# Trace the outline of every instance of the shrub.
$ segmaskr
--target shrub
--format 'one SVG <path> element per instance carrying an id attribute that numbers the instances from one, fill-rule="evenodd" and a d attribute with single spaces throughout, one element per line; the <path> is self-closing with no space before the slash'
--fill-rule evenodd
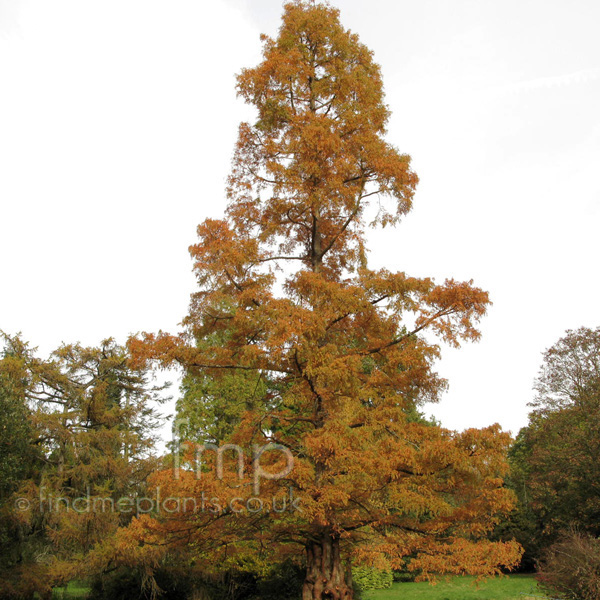
<path id="1" fill-rule="evenodd" d="M 391 588 L 393 581 L 393 575 L 391 571 L 385 571 L 369 567 L 354 567 L 352 571 L 353 579 L 355 586 L 361 591 L 382 589 Z"/>
<path id="2" fill-rule="evenodd" d="M 289 560 L 276 564 L 265 577 L 260 578 L 257 583 L 256 600 L 296 600 L 301 597 L 303 583 L 305 576 L 305 568 L 298 565 Z"/>
<path id="3" fill-rule="evenodd" d="M 394 570 L 392 573 L 394 583 L 395 582 L 403 582 L 401 583 L 410 582 L 414 582 L 419 572 L 415 571 L 401 570 Z"/>
<path id="4" fill-rule="evenodd" d="M 89 600 L 147 600 L 152 597 L 152 588 L 144 584 L 144 577 L 141 571 L 134 569 L 120 568 L 110 573 L 99 576 L 93 580 Z M 159 595 L 160 600 L 181 600 L 191 595 L 193 590 L 195 581 L 184 573 L 182 573 L 175 569 L 159 569 L 153 574 L 157 586 L 162 591 Z"/>
<path id="5" fill-rule="evenodd" d="M 153 573 L 155 582 L 159 589 L 157 600 L 295 600 L 300 597 L 304 575 L 304 570 L 289 561 L 274 565 L 266 575 L 261 576 L 251 569 L 233 569 L 217 574 L 208 574 L 192 567 L 162 567 Z M 140 571 L 123 568 L 96 578 L 92 586 L 92 591 L 89 600 L 150 600 L 152 593 L 151 587 L 143 585 L 143 576 Z"/>
<path id="6" fill-rule="evenodd" d="M 548 548 L 539 564 L 538 575 L 538 581 L 551 595 L 558 595 L 569 600 L 597 600 L 600 596 L 600 539 L 576 532 L 571 532 Z"/>
<path id="7" fill-rule="evenodd" d="M 121 600 L 127 598 L 131 600 L 136 600 L 143 597 L 141 594 L 141 579 L 135 571 L 124 569 L 119 569 L 109 574 L 96 577 L 92 583 L 90 598 L 92 600 L 105 600 L 110 597 L 116 600 Z"/>

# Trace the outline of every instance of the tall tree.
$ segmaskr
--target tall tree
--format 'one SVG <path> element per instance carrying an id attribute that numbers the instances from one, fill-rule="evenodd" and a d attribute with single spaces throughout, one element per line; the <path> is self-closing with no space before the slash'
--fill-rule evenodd
<path id="1" fill-rule="evenodd" d="M 130 366 L 126 349 L 109 339 L 96 348 L 88 348 L 77 344 L 60 346 L 48 359 L 43 359 L 18 337 L 4 336 L 6 351 L 0 363 L 0 400 L 10 399 L 10 407 L 18 408 L 22 421 L 12 427 L 3 440 L 17 437 L 23 449 L 20 470 L 26 474 L 11 489 L 18 498 L 3 515 L 7 531 L 12 532 L 12 551 L 3 556 L 5 573 L 0 588 L 1 597 L 26 597 L 27 593 L 48 594 L 52 583 L 71 576 L 80 568 L 87 554 L 97 543 L 110 537 L 133 517 L 136 496 L 142 491 L 147 477 L 156 465 L 152 452 L 156 420 L 155 403 L 161 386 L 152 386 L 147 369 L 135 369 Z M 129 501 L 129 510 L 120 510 L 119 500 Z M 17 426 L 28 433 L 24 442 Z"/>
<path id="2" fill-rule="evenodd" d="M 267 383 L 262 373 L 243 370 L 232 370 L 218 379 L 196 370 L 189 370 L 182 381 L 181 388 L 182 394 L 176 405 L 176 420 L 179 438 L 201 443 L 212 443 L 221 444 L 226 443 L 240 421 L 243 413 L 254 408 L 257 402 L 262 401 L 266 393 Z M 212 337 L 208 342 L 209 347 L 219 345 L 219 337 Z M 199 346 L 207 345 L 207 340 L 197 340 Z"/>
<path id="3" fill-rule="evenodd" d="M 139 360 L 156 359 L 166 364 L 179 363 L 199 377 L 221 382 L 231 372 L 252 373 L 266 381 L 262 399 L 243 413 L 230 439 L 242 445 L 273 442 L 290 448 L 296 463 L 284 481 L 298 493 L 303 511 L 275 519 L 266 514 L 253 535 L 270 541 L 274 549 L 297 544 L 305 550 L 307 570 L 303 600 L 353 597 L 345 560 L 382 561 L 398 567 L 411 555 L 410 568 L 424 572 L 491 573 L 501 565 L 513 565 L 520 552 L 515 544 L 489 543 L 485 536 L 503 511 L 511 506 L 511 495 L 502 485 L 508 436 L 495 427 L 458 433 L 412 419 L 419 404 L 437 399 L 446 386 L 432 369 L 440 349 L 422 335 L 426 329 L 453 346 L 479 338 L 476 326 L 489 304 L 488 294 L 467 282 L 443 282 L 367 267 L 366 228 L 393 225 L 410 210 L 417 179 L 410 167 L 410 159 L 383 139 L 389 112 L 384 102 L 381 75 L 370 51 L 342 26 L 336 8 L 299 0 L 286 4 L 278 39 L 264 38 L 263 62 L 238 76 L 238 94 L 258 110 L 255 124 L 241 123 L 227 191 L 229 202 L 224 220 L 207 219 L 198 228 L 199 242 L 191 248 L 200 289 L 193 297 L 183 333 L 150 335 L 130 343 Z M 204 534 L 187 529 L 193 541 Z"/>
<path id="4" fill-rule="evenodd" d="M 561 533 L 575 527 L 596 536 L 600 533 L 600 329 L 582 328 L 571 330 L 543 354 L 543 363 L 535 383 L 536 394 L 528 425 L 520 431 L 511 453 L 512 478 L 520 501 L 519 516 L 521 520 L 520 532 L 527 550 L 538 557 L 540 550 L 559 538 Z"/>
<path id="5" fill-rule="evenodd" d="M 39 467 L 39 455 L 34 444 L 35 436 L 31 418 L 31 412 L 26 402 L 24 391 L 27 384 L 26 377 L 16 359 L 10 352 L 4 351 L 0 359 L 0 581 L 7 579 L 7 573 L 14 566 L 23 560 L 22 544 L 23 534 L 22 522 L 14 518 L 13 509 L 16 500 L 12 495 L 34 475 Z M 0 582 L 0 594 L 5 591 Z"/>
<path id="6" fill-rule="evenodd" d="M 25 401 L 25 397 L 23 392 L 26 382 L 18 371 L 17 372 L 7 367 L 11 360 L 10 354 L 4 352 L 0 362 L 5 368 L 0 369 L 0 506 L 4 503 L 23 478 L 27 476 L 29 466 L 33 457 L 33 450 L 31 444 L 33 436 L 29 409 Z"/>

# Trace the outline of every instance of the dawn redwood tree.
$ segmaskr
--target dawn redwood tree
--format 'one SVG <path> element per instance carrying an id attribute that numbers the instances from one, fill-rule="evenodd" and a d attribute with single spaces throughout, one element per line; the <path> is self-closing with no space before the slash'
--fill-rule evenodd
<path id="1" fill-rule="evenodd" d="M 229 439 L 243 445 L 272 442 L 288 446 L 296 461 L 285 481 L 300 499 L 302 510 L 275 518 L 266 513 L 255 532 L 262 548 L 304 548 L 307 568 L 302 600 L 353 598 L 348 561 L 401 567 L 410 555 L 409 567 L 426 575 L 440 572 L 486 574 L 516 563 L 521 549 L 514 543 L 491 543 L 485 538 L 503 513 L 511 508 L 512 496 L 502 483 L 508 437 L 496 426 L 456 433 L 411 417 L 420 403 L 437 399 L 446 386 L 432 369 L 440 349 L 429 341 L 432 334 L 453 346 L 479 338 L 477 324 L 489 304 L 488 294 L 470 283 L 448 280 L 443 283 L 367 266 L 366 228 L 393 225 L 410 210 L 417 177 L 410 167 L 410 158 L 384 140 L 389 111 L 384 102 L 381 75 L 370 51 L 340 24 L 338 11 L 326 5 L 297 0 L 286 4 L 278 39 L 264 37 L 263 61 L 256 67 L 243 70 L 238 79 L 238 94 L 258 110 L 255 124 L 241 123 L 227 190 L 229 202 L 224 219 L 207 219 L 198 228 L 199 242 L 190 248 L 200 289 L 193 295 L 184 330 L 180 335 L 148 334 L 130 343 L 139 360 L 159 360 L 165 365 L 178 363 L 202 382 L 250 372 L 258 382 L 255 401 L 248 403 Z M 194 519 L 181 513 L 188 522 L 186 543 L 195 542 Z"/>

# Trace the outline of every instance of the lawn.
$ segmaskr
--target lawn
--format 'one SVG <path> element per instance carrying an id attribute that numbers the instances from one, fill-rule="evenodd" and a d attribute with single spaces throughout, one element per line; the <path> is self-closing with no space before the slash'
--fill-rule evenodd
<path id="1" fill-rule="evenodd" d="M 541 600 L 545 596 L 537 588 L 533 575 L 511 575 L 511 576 L 486 580 L 477 585 L 473 577 L 456 577 L 441 581 L 435 585 L 424 583 L 395 583 L 391 589 L 366 592 L 363 593 L 363 600 Z M 90 590 L 85 583 L 71 582 L 67 589 L 55 588 L 53 595 L 53 600 L 77 600 L 85 598 Z"/>
<path id="2" fill-rule="evenodd" d="M 394 583 L 391 589 L 372 591 L 363 593 L 364 600 L 531 600 L 538 600 L 543 593 L 537 590 L 537 585 L 533 575 L 511 575 L 513 576 L 489 579 L 481 582 L 477 585 L 474 577 L 455 577 L 448 580 L 442 580 L 434 585 L 427 583 Z"/>
<path id="3" fill-rule="evenodd" d="M 90 591 L 89 587 L 86 583 L 75 581 L 71 581 L 66 588 L 53 588 L 52 600 L 78 600 L 86 598 Z"/>

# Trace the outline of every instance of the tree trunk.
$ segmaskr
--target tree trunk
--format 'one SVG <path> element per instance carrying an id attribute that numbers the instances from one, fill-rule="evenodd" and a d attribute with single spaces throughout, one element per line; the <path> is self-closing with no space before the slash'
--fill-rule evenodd
<path id="1" fill-rule="evenodd" d="M 351 574 L 345 572 L 341 560 L 339 542 L 339 538 L 329 533 L 324 533 L 319 541 L 311 541 L 306 545 L 307 557 L 307 570 L 302 595 L 302 600 L 352 600 L 354 596 L 351 581 Z"/>

